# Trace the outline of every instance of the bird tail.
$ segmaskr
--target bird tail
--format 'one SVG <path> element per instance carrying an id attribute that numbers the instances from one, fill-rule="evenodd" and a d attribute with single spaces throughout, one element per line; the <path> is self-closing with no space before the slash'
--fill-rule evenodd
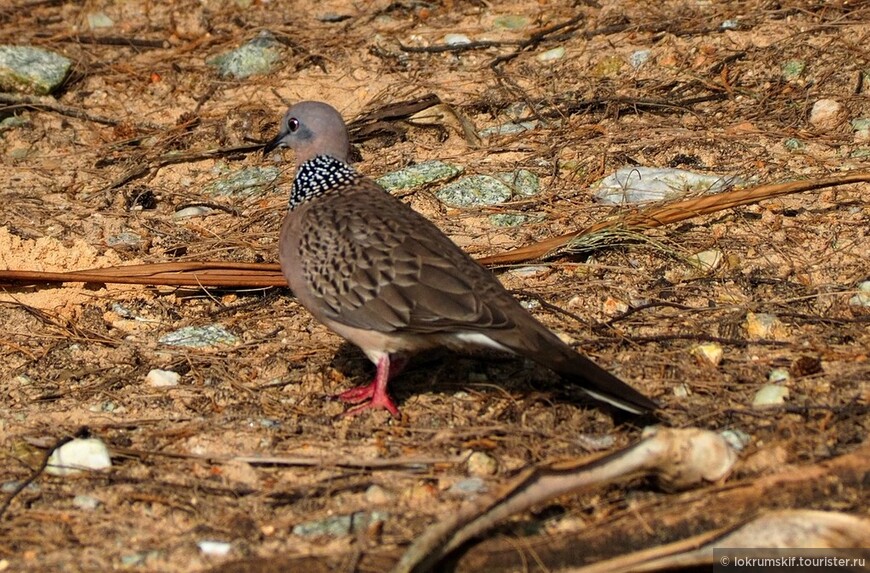
<path id="1" fill-rule="evenodd" d="M 661 406 L 614 375 L 608 372 L 590 360 L 566 346 L 565 350 L 571 353 L 565 357 L 566 352 L 559 352 L 559 356 L 552 357 L 546 356 L 541 360 L 535 360 L 557 372 L 565 378 L 578 384 L 590 396 L 623 410 L 636 414 L 641 414 L 657 410 Z"/>
<path id="2" fill-rule="evenodd" d="M 641 414 L 654 411 L 660 408 L 658 404 L 570 347 L 530 316 L 529 323 L 512 331 L 512 335 L 499 337 L 498 342 L 509 349 L 559 373 L 562 377 L 578 385 L 590 396 L 623 410 L 636 414 Z"/>

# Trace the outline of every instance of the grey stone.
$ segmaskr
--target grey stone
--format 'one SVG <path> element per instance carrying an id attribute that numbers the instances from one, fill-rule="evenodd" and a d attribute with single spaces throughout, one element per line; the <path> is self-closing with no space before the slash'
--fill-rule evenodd
<path id="1" fill-rule="evenodd" d="M 292 529 L 293 534 L 305 537 L 321 536 L 340 537 L 365 530 L 373 524 L 386 521 L 389 515 L 384 512 L 374 511 L 372 512 L 357 512 L 347 515 L 334 516 L 319 520 L 314 520 L 298 524 Z"/>
<path id="2" fill-rule="evenodd" d="M 204 188 L 205 193 L 222 196 L 253 196 L 263 192 L 279 178 L 280 171 L 277 167 L 269 166 L 264 167 L 252 166 L 231 173 L 215 181 Z"/>
<path id="3" fill-rule="evenodd" d="M 54 52 L 40 48 L 27 46 L 0 45 L 0 91 L 11 91 L 44 95 L 48 94 L 60 86 L 68 74 L 72 64 L 70 60 Z"/>
<path id="4" fill-rule="evenodd" d="M 234 345 L 238 343 L 239 339 L 219 323 L 200 327 L 196 326 L 192 326 L 184 327 L 169 333 L 159 338 L 158 342 L 171 346 L 176 346 L 192 348 L 205 348 L 215 346 Z"/>
<path id="5" fill-rule="evenodd" d="M 443 202 L 454 207 L 482 206 L 498 204 L 509 200 L 512 195 L 512 189 L 501 180 L 489 175 L 472 175 L 461 179 L 437 191 L 436 196 Z"/>
<path id="6" fill-rule="evenodd" d="M 379 178 L 377 182 L 389 192 L 413 188 L 429 183 L 450 178 L 462 172 L 464 167 L 436 160 L 432 160 L 413 165 L 397 171 L 389 173 Z"/>
<path id="7" fill-rule="evenodd" d="M 271 33 L 264 30 L 257 37 L 236 49 L 214 57 L 210 58 L 206 63 L 217 68 L 219 73 L 223 77 L 232 77 L 240 79 L 259 74 L 266 74 L 272 71 L 281 58 L 280 45 Z"/>

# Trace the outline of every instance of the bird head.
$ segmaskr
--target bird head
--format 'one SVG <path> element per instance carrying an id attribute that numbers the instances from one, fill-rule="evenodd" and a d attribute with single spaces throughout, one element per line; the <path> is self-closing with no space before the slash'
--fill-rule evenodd
<path id="1" fill-rule="evenodd" d="M 264 146 L 263 151 L 264 155 L 280 147 L 288 147 L 294 150 L 296 155 L 296 164 L 300 165 L 306 161 L 318 155 L 326 155 L 348 163 L 350 147 L 347 129 L 343 119 L 337 110 L 326 103 L 313 101 L 303 101 L 290 107 L 282 119 L 278 135 Z"/>

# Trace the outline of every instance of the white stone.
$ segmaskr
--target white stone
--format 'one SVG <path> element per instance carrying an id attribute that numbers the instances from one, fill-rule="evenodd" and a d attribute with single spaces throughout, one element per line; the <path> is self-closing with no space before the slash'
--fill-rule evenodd
<path id="1" fill-rule="evenodd" d="M 716 366 L 720 364 L 724 354 L 722 346 L 714 341 L 709 343 L 699 344 L 692 349 L 692 354 L 702 358 L 711 365 Z"/>
<path id="2" fill-rule="evenodd" d="M 444 36 L 443 40 L 446 45 L 453 46 L 463 45 L 470 44 L 471 40 L 467 36 L 463 34 L 458 34 L 452 33 Z"/>
<path id="3" fill-rule="evenodd" d="M 629 305 L 625 302 L 609 296 L 602 305 L 602 312 L 608 316 L 617 316 L 623 314 L 629 310 Z"/>
<path id="4" fill-rule="evenodd" d="M 714 270 L 719 267 L 723 259 L 723 253 L 717 249 L 712 249 L 710 250 L 702 251 L 689 256 L 687 260 L 691 265 L 702 271 L 706 272 Z"/>
<path id="5" fill-rule="evenodd" d="M 111 467 L 111 458 L 107 448 L 101 440 L 93 438 L 89 439 L 73 439 L 53 451 L 49 458 L 45 472 L 52 475 L 63 476 L 73 475 L 85 470 L 101 470 Z"/>
<path id="6" fill-rule="evenodd" d="M 205 216 L 215 211 L 214 209 L 202 206 L 190 206 L 177 211 L 171 216 L 175 219 L 180 219 Z"/>
<path id="7" fill-rule="evenodd" d="M 549 62 L 561 59 L 565 56 L 566 52 L 565 48 L 560 46 L 546 51 L 541 53 L 537 57 L 538 61 L 543 62 Z"/>
<path id="8" fill-rule="evenodd" d="M 180 380 L 181 376 L 177 373 L 173 371 L 158 369 L 152 369 L 146 376 L 146 382 L 153 387 L 170 387 L 177 386 Z"/>
<path id="9" fill-rule="evenodd" d="M 231 543 L 209 540 L 202 540 L 197 542 L 197 545 L 202 553 L 209 556 L 218 557 L 226 556 L 230 551 L 232 547 Z"/>
<path id="10" fill-rule="evenodd" d="M 851 297 L 848 303 L 853 306 L 861 306 L 870 307 L 870 281 L 863 281 L 858 286 L 858 293 Z"/>
<path id="11" fill-rule="evenodd" d="M 483 452 L 473 452 L 469 457 L 467 464 L 468 473 L 474 476 L 493 476 L 497 471 L 498 467 L 498 463 L 496 459 Z"/>
<path id="12" fill-rule="evenodd" d="M 691 390 L 689 386 L 685 384 L 679 384 L 673 387 L 673 393 L 675 397 L 680 398 L 686 398 L 691 395 Z"/>
<path id="13" fill-rule="evenodd" d="M 366 490 L 365 495 L 366 502 L 371 505 L 386 505 L 391 503 L 395 500 L 395 496 L 377 484 L 373 484 Z"/>
<path id="14" fill-rule="evenodd" d="M 787 368 L 775 368 L 771 370 L 768 376 L 768 382 L 772 384 L 780 383 L 784 383 L 790 381 L 791 376 Z"/>
<path id="15" fill-rule="evenodd" d="M 789 391 L 787 387 L 779 385 L 770 384 L 766 384 L 755 395 L 752 405 L 757 408 L 783 404 L 789 396 Z"/>
<path id="16" fill-rule="evenodd" d="M 814 103 L 810 113 L 809 122 L 812 126 L 818 129 L 827 131 L 835 129 L 845 121 L 847 113 L 845 107 L 838 101 L 831 99 L 820 99 Z"/>

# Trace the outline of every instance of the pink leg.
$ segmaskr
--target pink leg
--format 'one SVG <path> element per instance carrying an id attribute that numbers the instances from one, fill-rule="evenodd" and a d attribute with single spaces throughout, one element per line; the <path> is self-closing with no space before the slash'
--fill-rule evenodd
<path id="1" fill-rule="evenodd" d="M 353 416 L 366 410 L 378 408 L 385 408 L 395 417 L 400 417 L 399 411 L 387 393 L 387 388 L 389 380 L 403 369 L 407 362 L 406 358 L 397 355 L 392 358 L 388 355 L 383 355 L 377 365 L 377 372 L 373 381 L 367 385 L 353 388 L 338 395 L 337 399 L 346 402 L 355 404 L 362 403 L 362 404 L 345 412 L 344 416 Z"/>

